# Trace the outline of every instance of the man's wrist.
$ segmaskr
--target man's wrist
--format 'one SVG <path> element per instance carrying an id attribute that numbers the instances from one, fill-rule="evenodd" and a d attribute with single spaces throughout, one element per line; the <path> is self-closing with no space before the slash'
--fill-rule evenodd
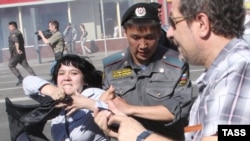
<path id="1" fill-rule="evenodd" d="M 137 136 L 136 141 L 143 141 L 149 136 L 153 133 L 153 132 L 146 130 L 144 131 Z"/>

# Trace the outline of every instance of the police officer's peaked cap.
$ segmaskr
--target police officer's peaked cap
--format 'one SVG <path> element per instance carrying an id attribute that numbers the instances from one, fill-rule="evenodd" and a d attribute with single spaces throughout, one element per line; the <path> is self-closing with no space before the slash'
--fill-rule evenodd
<path id="1" fill-rule="evenodd" d="M 160 22 L 160 20 L 158 16 L 158 12 L 154 7 L 147 3 L 139 3 L 132 5 L 125 13 L 122 18 L 122 20 L 121 25 L 123 26 L 128 20 L 133 19 L 151 19 L 157 21 L 155 22 Z"/>
<path id="2" fill-rule="evenodd" d="M 156 2 L 150 2 L 149 4 L 155 8 L 157 9 L 162 7 L 162 5 L 160 3 Z"/>

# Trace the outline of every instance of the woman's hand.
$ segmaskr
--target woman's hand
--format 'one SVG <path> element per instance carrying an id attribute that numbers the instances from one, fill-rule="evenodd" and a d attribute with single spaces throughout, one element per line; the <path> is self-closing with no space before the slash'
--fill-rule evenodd
<path id="1" fill-rule="evenodd" d="M 65 97 L 65 93 L 63 88 L 58 87 L 51 84 L 48 84 L 44 85 L 44 86 L 40 88 L 40 91 L 42 94 L 50 96 L 53 100 L 63 100 Z"/>
<path id="2" fill-rule="evenodd" d="M 80 109 L 87 109 L 93 111 L 94 111 L 95 107 L 95 100 L 93 100 L 84 96 L 77 92 L 75 92 L 75 94 L 71 96 L 72 100 L 71 104 L 63 105 L 62 103 L 61 106 L 66 106 L 65 111 L 66 109 L 67 113 L 66 115 L 69 116 L 76 111 Z"/>

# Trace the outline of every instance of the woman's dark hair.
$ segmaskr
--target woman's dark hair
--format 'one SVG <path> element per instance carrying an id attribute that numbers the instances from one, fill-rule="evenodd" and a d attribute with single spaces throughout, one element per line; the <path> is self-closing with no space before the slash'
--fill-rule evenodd
<path id="1" fill-rule="evenodd" d="M 63 65 L 70 66 L 74 66 L 74 67 L 79 69 L 83 74 L 84 76 L 84 80 L 87 85 L 88 83 L 88 87 L 93 87 L 102 88 L 102 72 L 96 69 L 93 65 L 93 64 L 88 61 L 84 58 L 77 55 L 71 54 L 69 54 L 64 56 L 58 61 L 57 61 L 56 65 L 55 65 L 53 70 L 52 77 L 51 81 L 56 85 L 57 85 L 57 79 L 59 70 L 62 64 Z"/>

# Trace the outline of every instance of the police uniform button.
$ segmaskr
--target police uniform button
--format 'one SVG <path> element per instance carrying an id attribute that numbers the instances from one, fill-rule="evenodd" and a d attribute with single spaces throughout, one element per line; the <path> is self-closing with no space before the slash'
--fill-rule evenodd
<path id="1" fill-rule="evenodd" d="M 121 88 L 120 93 L 123 94 L 123 90 Z"/>
<path id="2" fill-rule="evenodd" d="M 124 65 L 127 65 L 129 63 L 126 61 L 125 60 Z"/>
<path id="3" fill-rule="evenodd" d="M 158 97 L 161 96 L 161 93 L 158 93 L 157 95 Z"/>

